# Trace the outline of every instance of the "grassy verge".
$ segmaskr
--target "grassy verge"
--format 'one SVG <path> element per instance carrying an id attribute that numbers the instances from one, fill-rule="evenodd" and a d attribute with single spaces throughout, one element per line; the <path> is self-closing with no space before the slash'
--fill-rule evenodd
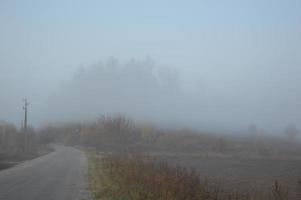
<path id="1" fill-rule="evenodd" d="M 97 153 L 93 151 L 86 151 L 86 153 L 88 157 L 88 173 L 89 189 L 94 200 L 95 199 L 104 199 L 103 191 L 104 189 L 104 183 L 105 173 L 103 173 L 102 160 L 103 159 L 102 155 Z"/>

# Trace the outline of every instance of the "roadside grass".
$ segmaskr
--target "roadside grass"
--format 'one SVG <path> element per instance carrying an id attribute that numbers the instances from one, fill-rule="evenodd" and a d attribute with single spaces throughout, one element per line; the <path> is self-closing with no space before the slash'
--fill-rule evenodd
<path id="1" fill-rule="evenodd" d="M 92 194 L 93 200 L 182 200 L 266 200 L 285 200 L 292 199 L 289 194 L 287 189 L 276 181 L 271 187 L 271 190 L 266 192 L 265 194 L 254 191 L 249 193 L 237 191 L 230 192 L 223 191 L 221 187 L 213 184 L 205 178 L 201 179 L 199 175 L 195 170 L 183 167 L 177 167 L 171 166 L 166 163 L 147 156 L 137 155 L 100 154 L 96 152 L 88 152 L 89 168 L 89 188 Z"/>
<path id="2" fill-rule="evenodd" d="M 101 166 L 102 158 L 101 154 L 99 154 L 93 151 L 86 151 L 86 152 L 88 159 L 88 181 L 89 185 L 88 186 L 90 191 L 93 198 L 94 199 L 103 199 L 101 195 L 102 193 L 103 195 L 104 181 L 104 174 L 102 170 L 104 168 Z"/>

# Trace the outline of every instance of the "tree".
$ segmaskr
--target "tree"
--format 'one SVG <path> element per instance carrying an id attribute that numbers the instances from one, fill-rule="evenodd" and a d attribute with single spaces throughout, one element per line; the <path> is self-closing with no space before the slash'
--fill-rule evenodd
<path id="1" fill-rule="evenodd" d="M 255 124 L 251 124 L 248 128 L 248 133 L 252 136 L 257 136 L 258 134 L 258 129 L 256 125 Z"/>
<path id="2" fill-rule="evenodd" d="M 286 126 L 284 132 L 286 136 L 289 136 L 287 137 L 291 140 L 294 140 L 297 136 L 299 133 L 299 131 L 295 125 L 291 124 L 291 125 Z"/>

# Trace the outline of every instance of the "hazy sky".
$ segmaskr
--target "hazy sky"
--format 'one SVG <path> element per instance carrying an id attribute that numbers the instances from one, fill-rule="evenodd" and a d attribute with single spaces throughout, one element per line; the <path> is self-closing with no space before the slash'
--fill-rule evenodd
<path id="1" fill-rule="evenodd" d="M 193 93 L 196 99 L 203 96 L 207 103 L 206 113 L 213 124 L 218 123 L 227 126 L 245 126 L 249 123 L 255 123 L 267 128 L 272 127 L 280 128 L 287 123 L 301 124 L 301 0 L 225 0 L 165 1 L 161 0 L 143 1 L 102 1 L 58 0 L 46 1 L 0 0 L 0 118 L 17 124 L 21 124 L 22 112 L 22 100 L 25 95 L 32 101 L 31 122 L 39 125 L 41 116 L 47 116 L 45 105 L 50 97 L 59 90 L 61 81 L 72 79 L 75 71 L 81 66 L 88 67 L 93 64 L 113 56 L 123 61 L 133 58 L 140 59 L 150 57 L 159 65 L 178 69 L 184 89 Z M 207 107 L 214 107 L 213 111 Z"/>

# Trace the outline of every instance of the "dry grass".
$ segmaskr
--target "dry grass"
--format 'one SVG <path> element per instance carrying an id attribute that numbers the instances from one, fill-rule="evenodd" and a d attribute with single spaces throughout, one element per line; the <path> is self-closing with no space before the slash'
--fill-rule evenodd
<path id="1" fill-rule="evenodd" d="M 227 192 L 223 191 L 222 187 L 211 184 L 206 178 L 201 179 L 199 175 L 195 170 L 188 168 L 171 166 L 166 163 L 147 156 L 137 155 L 119 156 L 121 155 L 112 155 L 100 156 L 96 153 L 89 153 L 89 174 L 90 188 L 95 200 L 105 199 L 120 200 L 221 200 L 225 199 L 232 200 L 286 200 L 291 199 L 287 189 L 276 181 L 271 187 L 271 190 L 264 194 L 255 191 L 243 193 L 239 191 Z"/>
<path id="2" fill-rule="evenodd" d="M 299 141 L 288 141 L 285 137 L 273 136 L 267 134 L 261 133 L 250 135 L 246 134 L 236 135 L 230 135 L 209 133 L 188 129 L 161 129 L 157 127 L 145 124 L 138 124 L 122 115 L 113 117 L 101 117 L 98 121 L 82 123 L 61 124 L 61 125 L 45 127 L 39 131 L 41 136 L 41 140 L 46 143 L 59 141 L 71 145 L 82 145 L 88 147 L 93 147 L 103 151 L 108 151 L 127 152 L 131 151 L 175 153 L 212 154 L 218 154 L 239 156 L 246 157 L 253 157 L 257 156 L 264 157 L 283 157 L 292 156 L 296 157 L 301 156 L 301 147 Z"/>
<path id="3" fill-rule="evenodd" d="M 285 200 L 289 199 L 289 194 L 288 189 L 287 189 L 279 184 L 278 181 L 275 181 L 273 186 L 272 187 L 272 194 L 274 199 L 277 200 Z"/>
<path id="4" fill-rule="evenodd" d="M 85 123 L 63 124 L 59 126 L 47 127 L 41 130 L 43 136 L 42 139 L 46 142 L 58 141 L 73 145 L 79 145 L 96 149 L 102 152 L 106 152 L 106 156 L 100 158 L 98 153 L 89 155 L 89 171 L 90 187 L 95 199 L 164 200 L 201 200 L 206 199 L 210 200 L 229 199 L 263 200 L 272 199 L 289 199 L 290 193 L 282 186 L 277 182 L 264 194 L 255 191 L 243 192 L 239 188 L 235 187 L 236 191 L 231 192 L 223 190 L 224 184 L 219 187 L 212 184 L 214 183 L 199 178 L 199 174 L 196 171 L 186 167 L 171 166 L 165 163 L 147 156 L 140 156 L 145 154 L 156 155 L 194 155 L 209 156 L 214 155 L 238 158 L 286 158 L 289 156 L 300 157 L 301 147 L 298 142 L 287 141 L 284 138 L 262 134 L 238 136 L 212 134 L 199 132 L 188 129 L 173 129 L 168 130 L 144 124 L 138 124 L 122 116 L 115 117 L 104 117 L 95 122 Z M 232 179 L 235 173 L 229 175 Z M 185 162 L 182 166 L 187 166 Z M 227 180 L 226 184 L 230 184 Z"/>

